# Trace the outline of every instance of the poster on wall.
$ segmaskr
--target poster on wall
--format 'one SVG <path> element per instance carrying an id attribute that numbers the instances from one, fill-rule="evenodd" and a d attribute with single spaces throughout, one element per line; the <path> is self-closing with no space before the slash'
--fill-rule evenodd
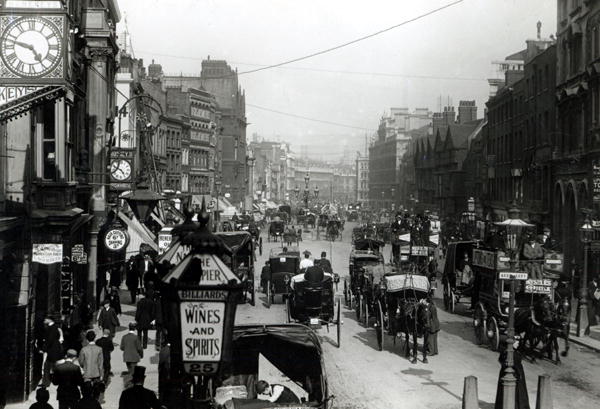
<path id="1" fill-rule="evenodd" d="M 49 264 L 58 263 L 63 261 L 63 248 L 62 244 L 48 243 L 40 243 L 38 244 L 33 244 L 32 251 L 32 261 L 43 264 Z"/>
<path id="2" fill-rule="evenodd" d="M 592 163 L 592 194 L 594 203 L 600 203 L 600 161 L 595 159 Z"/>

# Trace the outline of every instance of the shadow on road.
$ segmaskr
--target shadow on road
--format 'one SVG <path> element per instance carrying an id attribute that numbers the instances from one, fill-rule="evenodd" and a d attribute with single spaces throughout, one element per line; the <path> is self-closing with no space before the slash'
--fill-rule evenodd
<path id="1" fill-rule="evenodd" d="M 460 321 L 454 321 L 452 322 L 441 322 L 440 327 L 442 331 L 447 333 L 453 335 L 457 336 L 470 343 L 475 344 L 475 336 L 473 328 L 471 323 L 467 323 Z"/>
<path id="2" fill-rule="evenodd" d="M 423 382 L 422 385 L 431 386 L 435 386 L 460 401 L 462 401 L 462 397 L 454 393 L 445 387 L 449 384 L 446 382 L 437 382 L 431 378 L 433 371 L 425 369 L 417 368 L 409 368 L 400 372 L 406 375 L 410 375 L 415 376 L 422 379 L 427 382 Z"/>

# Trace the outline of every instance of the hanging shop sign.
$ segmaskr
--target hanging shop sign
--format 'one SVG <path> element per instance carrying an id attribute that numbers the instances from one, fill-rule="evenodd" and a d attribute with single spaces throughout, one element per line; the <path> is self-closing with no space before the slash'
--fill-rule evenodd
<path id="1" fill-rule="evenodd" d="M 600 161 L 595 159 L 592 163 L 592 191 L 593 201 L 596 203 L 600 202 Z"/>
<path id="2" fill-rule="evenodd" d="M 73 290 L 73 278 L 70 259 L 68 257 L 64 257 L 63 262 L 61 268 L 61 304 L 63 313 L 67 313 L 70 311 L 73 304 L 72 302 Z"/>
<path id="3" fill-rule="evenodd" d="M 32 261 L 42 264 L 51 264 L 58 263 L 63 261 L 63 245 L 54 243 L 46 243 L 44 244 L 41 243 L 37 244 L 33 244 L 32 249 Z"/>
<path id="4" fill-rule="evenodd" d="M 525 293 L 552 295 L 552 281 L 548 279 L 528 279 L 525 283 Z"/>
<path id="5" fill-rule="evenodd" d="M 125 248 L 129 241 L 129 236 L 127 232 L 121 227 L 114 227 L 109 230 L 106 234 L 104 241 L 106 248 L 112 251 L 119 251 Z"/>

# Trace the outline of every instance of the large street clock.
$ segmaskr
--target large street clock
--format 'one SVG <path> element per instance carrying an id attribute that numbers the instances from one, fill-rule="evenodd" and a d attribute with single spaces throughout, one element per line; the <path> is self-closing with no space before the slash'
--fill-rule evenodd
<path id="1" fill-rule="evenodd" d="M 23 79 L 30 78 L 62 78 L 64 69 L 63 65 L 64 49 L 64 17 L 60 15 L 24 15 L 20 16 L 10 15 L 2 15 L 0 22 L 0 77 L 7 78 Z"/>

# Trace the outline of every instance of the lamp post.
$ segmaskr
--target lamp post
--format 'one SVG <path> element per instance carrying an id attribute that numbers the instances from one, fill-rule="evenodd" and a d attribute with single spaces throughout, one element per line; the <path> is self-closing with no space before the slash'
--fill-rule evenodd
<path id="1" fill-rule="evenodd" d="M 385 191 L 381 191 L 381 196 L 382 198 L 381 205 L 380 209 L 382 209 L 386 206 L 384 204 L 385 196 Z"/>
<path id="2" fill-rule="evenodd" d="M 583 224 L 580 228 L 580 238 L 584 246 L 584 254 L 583 252 L 584 264 L 582 274 L 580 278 L 580 289 L 577 314 L 577 327 L 576 331 L 578 337 L 585 335 L 589 326 L 588 320 L 587 299 L 588 254 L 589 254 L 591 244 L 594 239 L 594 229 L 590 220 L 589 213 L 587 213 Z"/>
<path id="3" fill-rule="evenodd" d="M 221 180 L 216 179 L 214 183 L 215 183 L 216 202 L 215 211 L 214 209 L 215 215 L 215 222 L 216 226 L 215 231 L 219 231 L 220 227 L 220 218 L 219 199 L 220 191 L 222 183 Z"/>
<path id="4" fill-rule="evenodd" d="M 514 320 L 514 310 L 516 286 L 515 276 L 511 276 L 510 281 L 509 315 L 507 333 L 507 341 L 506 358 L 504 364 L 505 368 L 505 374 L 501 380 L 503 396 L 503 409 L 514 409 L 516 398 L 516 379 L 514 367 L 514 349 L 513 345 L 515 341 Z M 523 227 L 532 227 L 533 225 L 527 223 L 520 219 L 520 211 L 513 201 L 508 212 L 508 219 L 496 224 L 506 227 L 507 231 L 506 238 L 506 247 L 509 252 L 511 268 L 513 271 L 518 262 L 519 245 L 518 238 Z"/>
<path id="5" fill-rule="evenodd" d="M 391 206 L 390 206 L 392 211 L 394 210 L 395 204 L 395 188 L 391 188 Z"/>

